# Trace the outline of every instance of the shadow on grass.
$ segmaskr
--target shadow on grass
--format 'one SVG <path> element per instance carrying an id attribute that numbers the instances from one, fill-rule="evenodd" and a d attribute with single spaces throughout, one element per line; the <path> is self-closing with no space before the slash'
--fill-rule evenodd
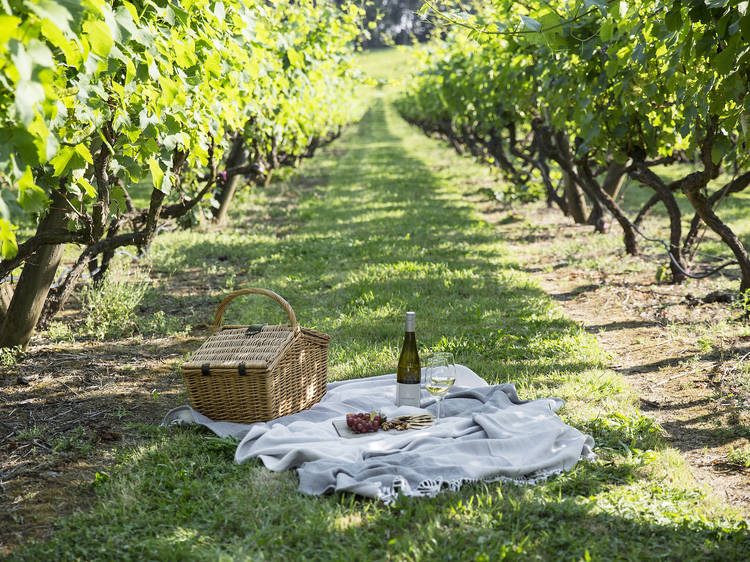
<path id="1" fill-rule="evenodd" d="M 588 292 L 593 292 L 599 290 L 602 286 L 599 284 L 590 284 L 585 286 L 577 287 L 571 291 L 563 293 L 551 293 L 550 295 L 554 300 L 563 301 L 568 301 L 572 300 L 581 295 Z"/>
<path id="2" fill-rule="evenodd" d="M 476 559 L 485 556 L 492 561 L 509 555 L 561 559 L 584 559 L 587 550 L 593 559 L 695 559 L 740 560 L 750 546 L 750 538 L 744 523 L 707 519 L 675 512 L 670 507 L 676 504 L 696 505 L 704 499 L 700 493 L 642 479 L 640 463 L 584 463 L 533 488 L 499 483 L 466 485 L 460 492 L 442 494 L 435 498 L 402 498 L 390 509 L 375 501 L 342 494 L 313 498 L 296 493 L 296 477 L 268 472 L 257 462 L 236 466 L 233 462 L 234 442 L 212 438 L 194 429 L 177 429 L 156 435 L 98 487 L 103 501 L 90 512 L 62 521 L 52 540 L 27 546 L 17 559 L 36 560 L 52 555 L 55 559 L 255 559 L 287 560 L 292 559 L 335 560 L 345 556 L 355 559 Z"/>
<path id="3" fill-rule="evenodd" d="M 607 332 L 631 329 L 651 327 L 663 326 L 663 323 L 647 320 L 635 320 L 631 321 L 625 321 L 606 323 L 608 324 L 590 325 L 586 326 L 586 330 L 592 333 L 597 333 L 601 331 Z"/>

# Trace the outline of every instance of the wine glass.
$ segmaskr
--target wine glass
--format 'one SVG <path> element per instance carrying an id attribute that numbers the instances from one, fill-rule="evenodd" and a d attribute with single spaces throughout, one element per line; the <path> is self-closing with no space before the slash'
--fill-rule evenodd
<path id="1" fill-rule="evenodd" d="M 436 398 L 437 404 L 437 408 L 436 425 L 440 420 L 440 411 L 441 401 L 444 395 L 446 395 L 455 382 L 455 365 L 453 354 L 449 352 L 436 352 L 427 357 L 425 367 L 426 382 L 425 387 L 427 391 Z"/>

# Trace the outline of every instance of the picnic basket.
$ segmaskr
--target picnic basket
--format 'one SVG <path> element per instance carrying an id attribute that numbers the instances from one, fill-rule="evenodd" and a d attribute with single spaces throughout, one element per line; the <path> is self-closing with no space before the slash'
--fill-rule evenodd
<path id="1" fill-rule="evenodd" d="M 219 304 L 214 320 L 214 334 L 203 343 L 190 360 L 182 365 L 182 373 L 193 408 L 215 421 L 250 423 L 270 420 L 306 409 L 321 400 L 326 391 L 329 336 L 311 329 L 301 328 L 291 307 L 282 297 L 272 291 L 258 288 L 249 288 L 233 292 Z M 283 307 L 291 325 L 222 326 L 222 317 L 227 306 L 234 298 L 247 294 L 259 294 L 272 298 Z"/>

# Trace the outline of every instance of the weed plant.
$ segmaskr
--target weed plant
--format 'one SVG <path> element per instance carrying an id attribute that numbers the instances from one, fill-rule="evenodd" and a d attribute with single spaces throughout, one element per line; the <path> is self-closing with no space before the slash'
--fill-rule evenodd
<path id="1" fill-rule="evenodd" d="M 164 294 L 163 289 L 153 288 L 149 280 L 149 272 L 119 261 L 98 284 L 90 283 L 84 286 L 81 291 L 82 310 L 86 320 L 76 329 L 71 329 L 68 325 L 61 322 L 53 322 L 45 335 L 54 341 L 74 339 L 74 334 L 85 337 L 92 337 L 98 340 L 126 338 L 135 335 L 147 337 L 162 336 L 184 336 L 190 329 L 190 324 L 185 322 L 184 316 L 169 315 L 159 308 L 169 302 L 169 296 Z"/>
<path id="2" fill-rule="evenodd" d="M 117 266 L 112 267 L 98 284 L 89 283 L 82 288 L 81 294 L 82 306 L 85 319 L 80 329 L 81 335 L 94 337 L 99 340 L 107 338 L 120 338 L 132 335 L 136 328 L 136 309 L 145 295 L 148 287 L 148 276 L 138 269 L 128 270 L 118 262 Z"/>
<path id="3" fill-rule="evenodd" d="M 727 461 L 732 464 L 742 467 L 746 468 L 750 468 L 750 446 L 743 447 L 737 448 L 732 448 L 727 456 Z"/>
<path id="4" fill-rule="evenodd" d="M 7 368 L 15 366 L 18 362 L 20 358 L 23 358 L 24 354 L 23 348 L 19 346 L 9 348 L 0 348 L 0 365 Z"/>

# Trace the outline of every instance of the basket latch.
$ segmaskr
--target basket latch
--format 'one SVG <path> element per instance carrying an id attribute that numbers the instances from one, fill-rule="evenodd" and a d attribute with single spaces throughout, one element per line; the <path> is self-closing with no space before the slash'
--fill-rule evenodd
<path id="1" fill-rule="evenodd" d="M 260 333 L 262 330 L 267 324 L 254 324 L 249 326 L 245 332 L 246 337 L 247 336 L 251 336 Z"/>
<path id="2" fill-rule="evenodd" d="M 203 363 L 201 367 L 201 374 L 204 376 L 209 376 L 210 374 L 210 364 L 208 363 Z"/>

